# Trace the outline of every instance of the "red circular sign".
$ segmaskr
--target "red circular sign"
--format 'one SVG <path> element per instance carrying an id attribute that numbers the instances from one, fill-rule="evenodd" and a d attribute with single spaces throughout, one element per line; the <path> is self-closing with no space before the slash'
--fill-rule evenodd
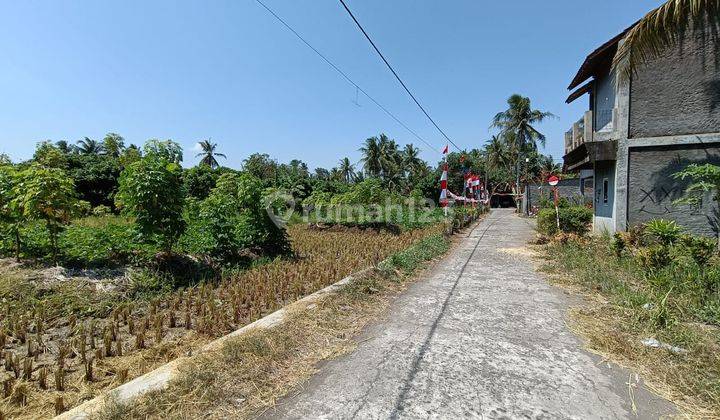
<path id="1" fill-rule="evenodd" d="M 558 184 L 559 180 L 560 179 L 556 176 L 553 175 L 549 177 L 547 181 L 548 181 L 549 185 L 554 186 L 555 186 Z"/>

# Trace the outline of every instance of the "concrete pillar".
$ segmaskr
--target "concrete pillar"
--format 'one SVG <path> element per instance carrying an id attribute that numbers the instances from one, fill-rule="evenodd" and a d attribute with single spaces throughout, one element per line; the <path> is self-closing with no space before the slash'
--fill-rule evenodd
<path id="1" fill-rule="evenodd" d="M 565 132 L 565 154 L 569 153 L 574 147 L 573 143 L 572 132 Z"/>
<path id="2" fill-rule="evenodd" d="M 573 144 L 573 148 L 574 148 L 578 147 L 581 143 L 580 138 L 581 131 L 579 122 L 575 122 L 573 125 L 572 130 Z"/>
<path id="3" fill-rule="evenodd" d="M 591 109 L 585 112 L 583 119 L 584 125 L 584 141 L 587 142 L 593 141 L 593 115 Z"/>

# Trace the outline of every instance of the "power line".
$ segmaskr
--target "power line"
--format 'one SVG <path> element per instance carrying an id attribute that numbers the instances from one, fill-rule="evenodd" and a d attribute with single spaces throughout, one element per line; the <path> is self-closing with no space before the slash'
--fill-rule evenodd
<path id="1" fill-rule="evenodd" d="M 378 54 L 392 73 L 416 104 L 435 127 L 443 136 L 446 140 L 454 146 L 460 151 L 463 150 L 453 142 L 438 125 L 430 116 L 423 106 L 419 102 L 387 60 L 359 22 L 346 4 L 344 0 L 339 0 L 347 12 Z"/>
<path id="2" fill-rule="evenodd" d="M 370 95 L 350 78 L 350 77 L 318 50 L 305 39 L 284 20 L 265 4 L 260 0 L 255 0 L 261 6 L 290 31 L 308 47 L 313 51 L 337 72 L 349 83 L 361 92 L 377 106 L 400 125 L 415 137 L 436 152 L 439 153 L 435 146 L 434 146 L 427 141 L 410 128 Z"/>

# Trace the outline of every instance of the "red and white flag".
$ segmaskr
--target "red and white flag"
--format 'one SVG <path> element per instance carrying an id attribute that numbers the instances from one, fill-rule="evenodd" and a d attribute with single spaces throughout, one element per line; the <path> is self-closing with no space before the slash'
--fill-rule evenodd
<path id="1" fill-rule="evenodd" d="M 446 162 L 443 167 L 443 171 L 441 177 L 440 184 L 441 182 L 441 189 L 439 201 L 442 208 L 448 205 L 447 192 L 448 166 Z"/>
<path id="2" fill-rule="evenodd" d="M 442 153 L 443 154 L 447 154 L 449 150 L 449 145 L 445 144 L 447 145 L 443 148 Z"/>

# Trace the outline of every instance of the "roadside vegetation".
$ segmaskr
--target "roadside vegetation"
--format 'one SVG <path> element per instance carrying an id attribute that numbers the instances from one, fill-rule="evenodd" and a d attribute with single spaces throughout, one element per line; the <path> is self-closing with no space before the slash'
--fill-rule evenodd
<path id="1" fill-rule="evenodd" d="M 542 250 L 548 262 L 544 268 L 557 283 L 586 295 L 585 303 L 571 310 L 572 327 L 585 337 L 589 348 L 607 358 L 639 372 L 650 388 L 677 404 L 686 415 L 702 418 L 717 418 L 720 414 L 720 260 L 714 239 L 690 235 L 672 221 L 654 220 L 613 237 L 586 237 L 579 231 L 558 233 Z"/>
<path id="2" fill-rule="evenodd" d="M 149 140 L 142 148 L 124 145 L 122 137 L 110 133 L 101 143 L 87 138 L 75 144 L 40 142 L 32 160 L 15 164 L 4 158 L 0 159 L 0 365 L 4 366 L 0 413 L 11 418 L 41 418 L 60 413 L 201 346 L 205 342 L 243 326 L 287 304 L 397 253 L 428 237 L 460 227 L 475 219 L 483 209 L 467 207 L 451 213 L 453 218 L 444 222 L 443 212 L 420 198 L 434 197 L 436 186 L 421 181 L 435 176 L 433 170 L 416 156 L 418 151 L 410 146 L 400 152 L 387 137 L 381 142 L 386 150 L 379 173 L 357 173 L 347 159 L 341 161 L 342 172 L 310 174 L 304 162 L 279 164 L 265 155 L 250 155 L 241 171 L 219 167 L 217 145 L 204 140 L 201 165 L 183 170 L 183 150 L 175 141 Z M 287 210 L 288 203 L 274 197 L 290 191 L 294 216 L 275 221 L 268 209 Z M 349 208 L 359 214 L 342 214 Z"/>
<path id="3" fill-rule="evenodd" d="M 411 144 L 402 146 L 384 134 L 368 138 L 359 149 L 362 157 L 357 163 L 342 157 L 335 168 L 311 170 L 300 159 L 281 164 L 266 154 L 253 153 L 244 160 L 241 171 L 221 166 L 225 154 L 209 139 L 199 142 L 198 166 L 183 169 L 184 150 L 173 140 L 151 139 L 141 146 L 126 145 L 124 137 L 110 132 L 100 141 L 85 137 L 74 144 L 62 141 L 39 143 L 31 160 L 15 162 L 0 154 L 0 364 L 5 367 L 0 398 L 0 414 L 15 418 L 45 417 L 59 413 L 198 347 L 204 342 L 235 329 L 361 269 L 366 268 L 427 238 L 462 228 L 486 210 L 481 206 L 453 206 L 448 219 L 437 205 L 441 166 L 420 159 L 420 150 Z M 533 115 L 532 123 L 541 121 L 527 98 L 516 95 L 508 101 L 509 109 L 492 123 L 501 131 L 486 147 L 448 153 L 449 189 L 462 195 L 467 174 L 483 175 L 489 191 L 509 191 L 521 165 L 521 179 L 537 179 L 559 170 L 552 158 L 539 154 L 536 145 L 545 138 L 528 124 L 520 134 L 509 129 L 515 115 Z M 411 272 L 414 257 L 397 253 L 392 262 Z"/>

